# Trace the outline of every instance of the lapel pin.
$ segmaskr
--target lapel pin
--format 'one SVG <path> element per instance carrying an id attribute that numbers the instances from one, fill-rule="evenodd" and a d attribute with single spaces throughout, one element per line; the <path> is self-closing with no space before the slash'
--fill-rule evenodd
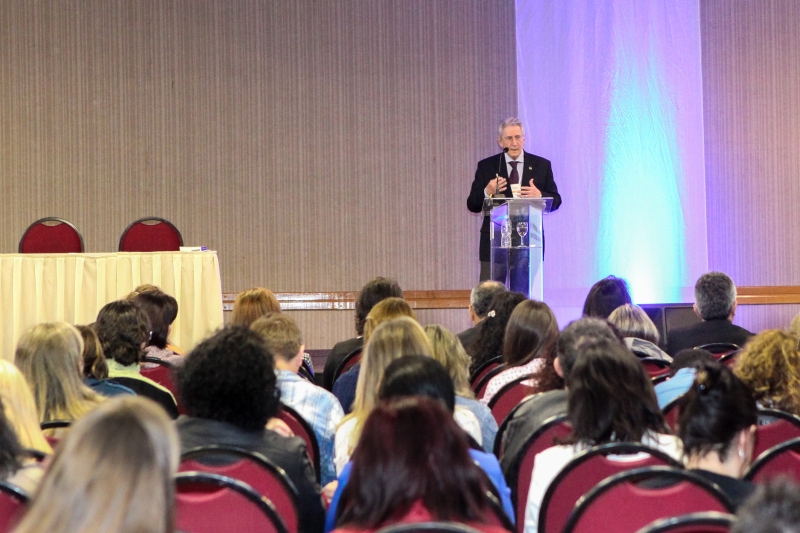
<path id="1" fill-rule="evenodd" d="M 529 166 L 529 168 L 528 166 L 529 170 L 532 170 L 532 167 Z"/>

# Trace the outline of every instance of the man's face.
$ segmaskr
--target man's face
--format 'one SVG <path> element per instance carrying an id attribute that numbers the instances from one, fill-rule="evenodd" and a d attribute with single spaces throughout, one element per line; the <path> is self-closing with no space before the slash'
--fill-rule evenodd
<path id="1" fill-rule="evenodd" d="M 498 141 L 501 148 L 508 148 L 508 154 L 511 158 L 516 159 L 522 154 L 525 140 L 521 126 L 509 126 L 505 128 L 504 127 L 502 135 Z"/>

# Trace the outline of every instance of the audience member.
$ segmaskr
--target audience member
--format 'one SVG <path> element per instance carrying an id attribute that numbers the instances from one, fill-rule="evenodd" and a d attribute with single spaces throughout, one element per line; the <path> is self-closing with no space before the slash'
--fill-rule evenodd
<path id="1" fill-rule="evenodd" d="M 716 361 L 698 366 L 696 379 L 689 390 L 680 401 L 680 413 L 678 421 L 678 434 L 683 444 L 686 468 L 690 469 L 720 487 L 736 507 L 740 506 L 755 489 L 754 484 L 740 479 L 752 461 L 757 419 L 757 410 L 755 401 L 744 383 L 736 377 L 730 369 Z"/>
<path id="2" fill-rule="evenodd" d="M 631 304 L 632 302 L 627 283 L 624 279 L 610 275 L 595 283 L 591 288 L 586 298 L 583 309 L 583 316 L 607 319 L 616 308 L 625 304 Z"/>
<path id="3" fill-rule="evenodd" d="M 736 519 L 731 529 L 731 533 L 800 533 L 800 486 L 787 479 L 781 479 L 767 485 L 759 487 L 751 498 L 738 510 Z"/>
<path id="4" fill-rule="evenodd" d="M 358 349 L 362 348 L 365 343 L 363 336 L 366 320 L 373 307 L 385 299 L 390 297 L 403 298 L 402 290 L 397 282 L 389 278 L 377 277 L 363 286 L 355 301 L 355 323 L 356 337 L 336 343 L 327 358 L 323 374 L 323 385 L 329 392 L 333 390 L 334 373 L 348 355 Z"/>
<path id="5" fill-rule="evenodd" d="M 541 371 L 548 359 L 553 360 L 549 355 L 555 351 L 559 333 L 557 321 L 550 308 L 545 303 L 533 300 L 525 300 L 516 306 L 509 319 L 504 336 L 503 352 L 503 361 L 506 367 L 499 374 L 490 379 L 481 402 L 487 404 L 507 384 L 519 378 L 533 375 Z M 525 383 L 534 387 L 539 386 L 535 381 L 530 380 Z"/>
<path id="6" fill-rule="evenodd" d="M 174 476 L 178 462 L 178 443 L 174 429 L 165 413 L 149 400 L 127 395 L 111 399 L 79 421 L 62 442 L 31 504 L 16 533 L 171 533 L 173 529 L 174 499 Z"/>
<path id="7" fill-rule="evenodd" d="M 478 330 L 478 324 L 484 320 L 489 312 L 491 303 L 494 297 L 498 294 L 506 291 L 505 287 L 502 283 L 495 281 L 483 281 L 473 288 L 470 295 L 469 316 L 473 326 L 457 335 L 458 338 L 465 349 L 470 347 L 472 343 L 477 338 Z"/>
<path id="8" fill-rule="evenodd" d="M 51 455 L 53 451 L 41 430 L 39 418 L 34 399 L 26 379 L 15 365 L 7 361 L 0 359 L 0 399 L 4 406 L 4 415 L 13 429 L 20 443 L 23 448 L 35 450 Z"/>
<path id="9" fill-rule="evenodd" d="M 344 415 L 342 408 L 337 399 L 330 392 L 300 377 L 298 373 L 303 361 L 304 346 L 301 332 L 293 319 L 281 314 L 271 314 L 256 320 L 250 327 L 264 339 L 268 350 L 273 354 L 278 387 L 281 392 L 281 401 L 298 412 L 312 427 L 319 443 L 321 474 L 321 479 L 323 486 L 337 478 L 333 462 L 334 438 L 335 432 Z"/>
<path id="10" fill-rule="evenodd" d="M 389 320 L 400 317 L 408 317 L 416 321 L 416 315 L 408 303 L 400 297 L 390 297 L 384 299 L 375 305 L 369 313 L 364 324 L 364 340 L 365 344 L 369 341 L 370 335 L 380 324 Z M 333 386 L 333 393 L 337 398 L 346 413 L 352 412 L 356 393 L 357 384 L 362 365 L 359 361 L 337 379 Z"/>
<path id="11" fill-rule="evenodd" d="M 143 284 L 136 287 L 133 292 L 128 295 L 125 299 L 134 302 L 138 295 L 148 293 L 166 294 L 160 287 L 150 284 Z M 167 300 L 167 304 L 164 310 L 166 321 L 170 325 L 174 322 L 178 314 L 178 302 L 174 297 L 170 296 Z M 184 355 L 184 351 L 179 347 L 170 343 L 169 338 L 165 348 L 179 355 Z"/>
<path id="12" fill-rule="evenodd" d="M 138 305 L 147 316 L 150 324 L 150 338 L 145 348 L 144 356 L 155 358 L 173 364 L 179 364 L 183 361 L 182 356 L 168 347 L 168 338 L 171 331 L 171 327 L 177 317 L 178 305 L 175 298 L 161 291 L 146 291 L 135 295 L 132 301 Z"/>
<path id="13" fill-rule="evenodd" d="M 337 533 L 348 533 L 374 531 L 389 524 L 434 521 L 460 522 L 485 533 L 500 533 L 506 531 L 500 527 L 488 525 L 490 508 L 487 498 L 488 481 L 469 453 L 468 440 L 446 408 L 436 399 L 415 397 L 378 405 L 367 420 L 347 476 L 341 481 L 343 488 L 340 493 L 341 511 L 337 521 Z"/>
<path id="14" fill-rule="evenodd" d="M 673 356 L 668 379 L 654 386 L 660 409 L 662 409 L 673 400 L 688 391 L 694 381 L 697 367 L 704 363 L 712 363 L 716 360 L 712 353 L 705 349 L 683 349 Z"/>
<path id="15" fill-rule="evenodd" d="M 231 318 L 231 325 L 248 327 L 256 320 L 261 317 L 271 313 L 281 313 L 281 307 L 276 297 L 269 289 L 258 287 L 240 292 L 235 300 Z"/>
<path id="16" fill-rule="evenodd" d="M 233 446 L 260 453 L 283 469 L 298 491 L 298 502 L 301 531 L 316 532 L 322 529 L 324 514 L 320 497 L 320 490 L 303 440 L 297 437 L 285 437 L 265 428 L 267 421 L 276 415 L 280 407 L 280 392 L 273 367 L 273 358 L 261 337 L 255 332 L 243 327 L 232 326 L 225 328 L 199 344 L 187 355 L 184 363 L 178 370 L 178 390 L 189 416 L 180 416 L 176 423 L 183 453 L 198 446 L 215 445 Z"/>
<path id="17" fill-rule="evenodd" d="M 670 332 L 666 352 L 672 355 L 683 349 L 692 348 L 714 343 L 731 343 L 742 347 L 753 334 L 732 323 L 736 310 L 736 287 L 730 277 L 720 272 L 710 272 L 700 276 L 695 285 L 695 299 L 694 310 L 702 322 L 683 328 L 679 328 Z"/>
<path id="18" fill-rule="evenodd" d="M 562 386 L 536 395 L 526 401 L 517 409 L 507 425 L 503 436 L 501 462 L 502 469 L 508 479 L 517 475 L 511 471 L 524 445 L 545 422 L 552 417 L 566 415 L 568 408 L 568 394 L 563 385 L 576 361 L 581 357 L 583 346 L 602 340 L 613 342 L 619 340 L 606 321 L 595 318 L 582 318 L 569 324 L 560 334 L 557 345 L 557 356 L 553 362 L 554 371 L 562 380 Z"/>
<path id="19" fill-rule="evenodd" d="M 474 372 L 489 360 L 502 356 L 502 352 L 507 324 L 513 311 L 517 305 L 527 299 L 522 293 L 505 291 L 499 293 L 493 298 L 485 319 L 478 325 L 478 332 L 475 339 L 466 352 L 472 357 L 470 371 Z"/>
<path id="20" fill-rule="evenodd" d="M 362 370 L 358 376 L 353 412 L 345 417 L 336 432 L 335 439 L 335 465 L 338 473 L 348 461 L 357 443 L 364 423 L 377 402 L 377 392 L 387 366 L 393 361 L 405 355 L 431 355 L 430 345 L 423 329 L 415 320 L 409 317 L 400 317 L 384 322 L 371 331 L 371 321 L 373 313 L 380 314 L 382 306 L 391 305 L 391 298 L 376 306 L 370 314 L 365 331 L 367 342 L 362 360 Z"/>
<path id="21" fill-rule="evenodd" d="M 497 423 L 489 408 L 475 398 L 469 384 L 469 357 L 456 336 L 444 327 L 437 325 L 429 325 L 424 328 L 431 346 L 433 358 L 446 368 L 455 386 L 455 402 L 457 406 L 467 409 L 475 415 L 480 423 L 483 449 L 488 452 L 492 452 L 494 443 L 498 428 Z"/>
<path id="22" fill-rule="evenodd" d="M 680 441 L 674 436 L 666 434 L 668 430 L 656 400 L 650 378 L 636 357 L 625 347 L 614 341 L 601 341 L 581 346 L 581 354 L 568 374 L 568 418 L 573 428 L 567 444 L 551 447 L 536 455 L 526 508 L 524 528 L 525 533 L 535 533 L 538 528 L 539 509 L 548 486 L 565 465 L 576 455 L 587 448 L 612 442 L 639 442 L 658 449 L 680 460 L 682 453 Z"/>
<path id="23" fill-rule="evenodd" d="M 637 357 L 662 360 L 671 362 L 672 358 L 658 347 L 660 337 L 655 325 L 641 307 L 630 304 L 623 304 L 615 309 L 608 318 L 609 322 L 614 325 L 623 337 L 626 345 Z"/>
<path id="24" fill-rule="evenodd" d="M 85 384 L 99 394 L 108 397 L 124 394 L 135 394 L 133 390 L 118 383 L 108 378 L 108 366 L 99 340 L 94 330 L 90 326 L 78 325 L 76 327 L 83 340 L 82 364 L 83 372 L 83 380 Z"/>
<path id="25" fill-rule="evenodd" d="M 6 416 L 6 410 L 4 404 L 0 400 L 0 479 L 19 488 L 28 495 L 33 493 L 42 477 L 44 471 L 32 457 L 28 457 L 18 439 L 13 426 Z"/>
<path id="26" fill-rule="evenodd" d="M 102 402 L 104 398 L 85 385 L 81 377 L 82 340 L 77 330 L 71 325 L 61 322 L 38 324 L 27 331 L 19 340 L 15 354 L 15 363 L 25 377 L 32 391 L 40 422 L 59 420 L 73 421 L 79 419 Z M 64 431 L 54 431 L 53 435 L 61 435 Z"/>
<path id="27" fill-rule="evenodd" d="M 765 330 L 752 338 L 738 355 L 734 372 L 753 392 L 754 398 L 761 407 L 781 410 L 800 416 L 800 354 L 797 337 L 780 330 Z"/>
<path id="28" fill-rule="evenodd" d="M 149 338 L 149 323 L 146 315 L 136 303 L 128 301 L 121 300 L 108 303 L 99 311 L 95 327 L 108 367 L 108 375 L 120 384 L 133 390 L 136 394 L 149 398 L 162 406 L 173 419 L 178 417 L 177 405 L 173 395 L 167 388 L 140 374 L 140 364 L 144 347 Z"/>

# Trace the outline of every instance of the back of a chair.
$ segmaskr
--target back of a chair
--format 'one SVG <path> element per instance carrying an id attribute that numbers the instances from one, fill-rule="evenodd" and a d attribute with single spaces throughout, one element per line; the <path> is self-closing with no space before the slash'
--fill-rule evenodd
<path id="1" fill-rule="evenodd" d="M 310 424 L 295 410 L 285 404 L 281 404 L 281 408 L 278 413 L 278 418 L 285 422 L 296 436 L 302 438 L 305 442 L 308 455 L 314 468 L 317 480 L 319 483 L 321 473 L 319 444 L 316 436 Z"/>
<path id="2" fill-rule="evenodd" d="M 360 362 L 363 350 L 363 346 L 357 348 L 345 356 L 345 357 L 334 371 L 333 378 L 334 383 L 341 375 Z"/>
<path id="3" fill-rule="evenodd" d="M 260 454 L 239 448 L 220 446 L 203 446 L 189 450 L 181 455 L 180 472 L 204 472 L 228 477 L 245 483 L 270 501 L 284 521 L 289 533 L 297 533 L 299 527 L 298 496 L 297 489 L 282 469 Z M 208 460 L 214 458 L 219 463 L 220 459 L 231 461 L 225 464 L 214 466 L 204 463 L 203 459 Z"/>
<path id="4" fill-rule="evenodd" d="M 524 524 L 524 517 L 531 480 L 535 455 L 546 449 L 558 444 L 557 440 L 565 438 L 571 433 L 571 428 L 567 422 L 566 416 L 554 416 L 547 420 L 528 440 L 523 446 L 514 462 L 510 467 L 508 471 L 507 481 L 511 491 L 512 500 L 517 518 L 515 531 L 522 532 Z"/>
<path id="5" fill-rule="evenodd" d="M 234 531 L 238 533 L 289 533 L 286 525 L 273 504 L 246 483 L 224 476 L 199 472 L 183 472 L 175 476 L 176 488 L 175 529 L 184 533 L 218 533 L 222 531 Z"/>
<path id="6" fill-rule="evenodd" d="M 470 388 L 474 391 L 479 381 L 491 370 L 503 364 L 502 356 L 498 356 L 488 360 L 478 367 L 469 377 Z"/>
<path id="7" fill-rule="evenodd" d="M 737 344 L 733 343 L 711 343 L 695 347 L 695 349 L 701 349 L 706 350 L 712 353 L 718 361 L 722 356 L 723 356 L 732 352 L 737 351 L 741 349 Z"/>
<path id="8" fill-rule="evenodd" d="M 176 227 L 167 220 L 156 217 L 147 217 L 138 220 L 129 225 L 121 236 L 119 244 L 119 252 L 144 252 L 179 251 L 183 243 L 182 236 Z"/>
<path id="9" fill-rule="evenodd" d="M 4 533 L 11 532 L 18 523 L 22 516 L 29 498 L 27 494 L 19 488 L 4 481 L 0 481 L 0 533 Z"/>
<path id="10" fill-rule="evenodd" d="M 178 410 L 180 414 L 186 414 L 186 411 L 180 399 L 175 378 L 175 370 L 173 365 L 168 362 L 152 357 L 147 356 L 142 359 L 143 363 L 155 364 L 155 367 L 140 366 L 140 375 L 148 378 L 169 390 L 176 399 Z"/>
<path id="11" fill-rule="evenodd" d="M 756 440 L 752 457 L 757 458 L 763 453 L 777 445 L 795 438 L 800 437 L 800 417 L 791 414 L 786 412 L 773 409 L 758 409 L 759 423 L 756 430 Z"/>
<path id="12" fill-rule="evenodd" d="M 640 358 L 640 362 L 644 367 L 649 376 L 652 378 L 660 377 L 669 374 L 670 370 L 670 363 L 661 359 L 649 358 Z"/>
<path id="13" fill-rule="evenodd" d="M 81 234 L 73 224 L 63 219 L 55 217 L 46 217 L 36 221 L 28 227 L 20 240 L 18 248 L 19 253 L 81 253 L 85 250 Z"/>
<path id="14" fill-rule="evenodd" d="M 739 354 L 741 353 L 740 350 L 735 350 L 728 353 L 724 354 L 719 357 L 718 361 L 732 369 L 734 368 L 738 359 Z"/>
<path id="15" fill-rule="evenodd" d="M 717 486 L 705 479 L 691 472 L 663 466 L 656 466 L 636 469 L 618 474 L 604 480 L 579 501 L 571 514 L 563 531 L 567 533 L 595 533 L 600 530 L 606 533 L 634 533 L 658 519 L 683 515 L 696 512 L 713 511 L 732 514 L 733 505 Z M 644 486 L 641 482 L 647 480 L 659 481 L 659 487 Z"/>
<path id="16" fill-rule="evenodd" d="M 795 482 L 800 482 L 800 438 L 795 438 L 777 445 L 761 454 L 748 469 L 744 475 L 744 479 L 760 484 L 764 484 L 774 478 L 781 476 L 787 476 Z"/>
<path id="17" fill-rule="evenodd" d="M 535 392 L 535 388 L 525 384 L 525 382 L 531 379 L 532 375 L 527 375 L 516 379 L 502 387 L 489 401 L 488 405 L 499 427 L 510 412 L 526 398 Z"/>
<path id="18" fill-rule="evenodd" d="M 515 414 L 525 403 L 537 395 L 532 395 L 525 398 L 510 411 L 499 425 L 495 440 L 493 447 L 493 452 L 496 457 L 501 458 L 503 454 L 503 449 L 502 440 L 503 436 Z"/>
<path id="19" fill-rule="evenodd" d="M 666 404 L 662 410 L 666 422 L 673 431 L 673 433 L 677 432 L 677 424 L 680 413 L 680 409 L 679 407 L 682 395 L 673 399 Z"/>
<path id="20" fill-rule="evenodd" d="M 387 526 L 378 530 L 376 533 L 479 533 L 479 531 L 464 524 L 453 522 L 418 522 L 416 523 L 406 523 Z"/>
<path id="21" fill-rule="evenodd" d="M 591 448 L 574 457 L 559 473 L 550 484 L 544 495 L 540 509 L 538 528 L 539 533 L 560 533 L 577 501 L 602 480 L 619 473 L 647 466 L 669 466 L 680 468 L 680 463 L 662 451 L 637 443 L 620 443 L 603 445 Z M 613 457 L 626 455 L 629 457 Z"/>
<path id="22" fill-rule="evenodd" d="M 480 400 L 484 397 L 489 381 L 494 377 L 501 373 L 505 368 L 505 364 L 501 364 L 494 367 L 484 374 L 482 378 L 478 381 L 473 389 L 476 399 Z"/>
<path id="23" fill-rule="evenodd" d="M 728 533 L 733 525 L 736 519 L 735 515 L 724 513 L 710 511 L 708 512 L 700 512 L 674 517 L 660 519 L 641 529 L 638 533 Z"/>

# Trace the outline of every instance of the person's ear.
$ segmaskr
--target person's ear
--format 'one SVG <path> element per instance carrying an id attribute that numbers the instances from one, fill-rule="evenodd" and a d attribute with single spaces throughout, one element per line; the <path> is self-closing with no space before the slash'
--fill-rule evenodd
<path id="1" fill-rule="evenodd" d="M 697 317 L 701 319 L 702 321 L 702 317 L 700 313 L 696 303 L 694 304 L 693 305 L 693 310 Z"/>
<path id="2" fill-rule="evenodd" d="M 555 371 L 560 378 L 564 379 L 563 369 L 557 356 L 553 362 L 553 366 Z"/>

